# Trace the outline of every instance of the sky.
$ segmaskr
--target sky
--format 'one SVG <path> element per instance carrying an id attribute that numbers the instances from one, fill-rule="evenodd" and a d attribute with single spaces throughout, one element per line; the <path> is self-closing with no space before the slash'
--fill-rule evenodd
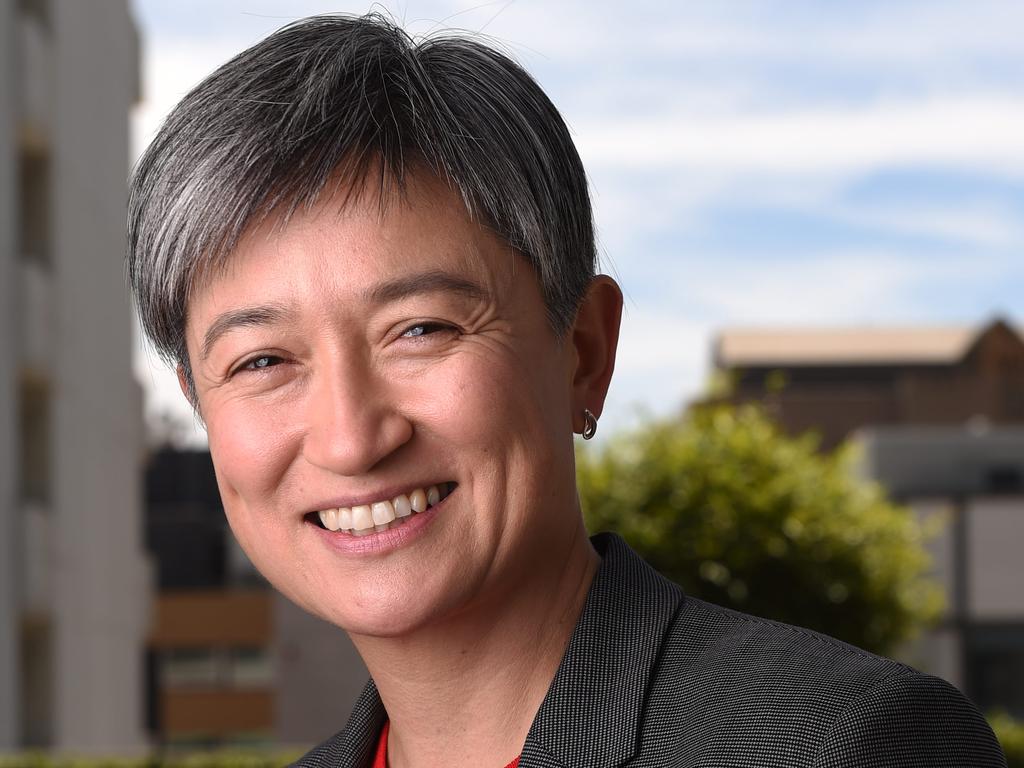
<path id="1" fill-rule="evenodd" d="M 713 338 L 724 327 L 981 325 L 997 316 L 1024 324 L 1024 45 L 1024 2 L 755 0 L 652 2 L 524 0 L 483 3 L 436 0 L 372 3 L 327 3 L 310 0 L 133 0 L 142 41 L 143 100 L 133 116 L 134 153 L 141 152 L 177 100 L 221 63 L 284 24 L 313 13 L 382 11 L 399 20 L 415 36 L 455 29 L 483 35 L 530 71 L 565 116 L 589 175 L 603 269 L 620 281 L 627 299 L 616 373 L 601 426 L 603 436 L 629 425 L 643 414 L 670 415 L 704 390 L 709 378 Z M 135 368 L 147 391 L 147 416 L 169 414 L 188 427 L 177 438 L 202 443 L 170 371 L 141 352 Z"/>

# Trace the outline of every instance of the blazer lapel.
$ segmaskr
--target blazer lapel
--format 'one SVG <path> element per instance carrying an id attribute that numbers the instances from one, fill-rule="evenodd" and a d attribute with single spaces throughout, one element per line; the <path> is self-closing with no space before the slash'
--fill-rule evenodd
<path id="1" fill-rule="evenodd" d="M 620 537 L 603 533 L 591 539 L 603 559 L 559 669 L 528 734 L 519 768 L 596 767 L 620 766 L 635 755 L 648 686 L 665 634 L 684 599 L 682 591 L 641 560 Z"/>

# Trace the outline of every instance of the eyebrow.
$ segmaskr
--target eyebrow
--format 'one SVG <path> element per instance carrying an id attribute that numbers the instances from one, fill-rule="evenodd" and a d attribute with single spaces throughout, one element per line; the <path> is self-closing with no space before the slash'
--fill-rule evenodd
<path id="1" fill-rule="evenodd" d="M 279 322 L 293 315 L 287 308 L 277 305 L 264 305 L 227 311 L 217 316 L 204 335 L 201 353 L 201 357 L 205 360 L 209 355 L 215 343 L 227 333 L 238 328 L 262 326 Z"/>
<path id="2" fill-rule="evenodd" d="M 454 293 L 475 300 L 484 300 L 490 295 L 482 286 L 470 280 L 441 271 L 433 270 L 380 283 L 367 291 L 364 298 L 371 303 L 382 304 L 398 301 L 416 295 L 441 292 Z M 217 316 L 204 335 L 200 358 L 206 360 L 218 340 L 229 332 L 239 328 L 270 325 L 293 317 L 294 313 L 284 306 L 271 304 L 230 310 Z"/>
<path id="3" fill-rule="evenodd" d="M 412 296 L 430 293 L 455 293 L 474 300 L 485 300 L 489 295 L 487 290 L 476 282 L 439 270 L 432 270 L 387 281 L 377 285 L 367 291 L 365 297 L 370 303 L 381 304 L 398 301 Z"/>

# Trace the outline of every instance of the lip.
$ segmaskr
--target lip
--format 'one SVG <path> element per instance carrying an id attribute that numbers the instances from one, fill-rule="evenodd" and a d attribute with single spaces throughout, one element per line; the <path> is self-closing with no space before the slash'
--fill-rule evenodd
<path id="1" fill-rule="evenodd" d="M 306 523 L 326 546 L 337 552 L 349 556 L 365 556 L 386 554 L 408 545 L 424 534 L 440 511 L 444 509 L 458 488 L 457 487 L 448 496 L 422 513 L 414 513 L 399 527 L 378 532 L 376 531 L 360 536 L 324 529 L 307 520 Z"/>
<path id="2" fill-rule="evenodd" d="M 370 505 L 376 502 L 392 500 L 400 495 L 406 495 L 418 489 L 425 490 L 433 485 L 440 487 L 451 481 L 441 481 L 439 482 L 426 482 L 420 485 L 408 484 L 401 486 L 394 486 L 356 496 L 336 497 L 320 502 L 320 506 L 312 506 L 302 513 L 302 517 L 332 508 L 351 507 L 362 505 Z"/>

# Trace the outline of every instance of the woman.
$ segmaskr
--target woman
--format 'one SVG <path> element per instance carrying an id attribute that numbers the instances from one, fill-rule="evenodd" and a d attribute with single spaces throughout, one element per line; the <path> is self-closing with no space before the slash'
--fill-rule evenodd
<path id="1" fill-rule="evenodd" d="M 274 585 L 300 606 L 348 632 L 373 676 L 346 729 L 298 761 L 301 766 L 429 766 L 780 765 L 1002 765 L 999 749 L 978 712 L 950 685 L 816 634 L 737 614 L 686 597 L 612 536 L 586 538 L 575 487 L 572 434 L 593 435 L 612 373 L 623 298 L 612 279 L 595 275 L 594 236 L 584 171 L 560 116 L 530 77 L 504 56 L 472 40 L 436 39 L 417 45 L 383 18 L 318 17 L 285 28 L 223 66 L 181 102 L 141 160 L 133 178 L 129 217 L 129 269 L 144 327 L 176 367 L 183 390 L 205 422 L 227 517 L 245 552 Z"/>

